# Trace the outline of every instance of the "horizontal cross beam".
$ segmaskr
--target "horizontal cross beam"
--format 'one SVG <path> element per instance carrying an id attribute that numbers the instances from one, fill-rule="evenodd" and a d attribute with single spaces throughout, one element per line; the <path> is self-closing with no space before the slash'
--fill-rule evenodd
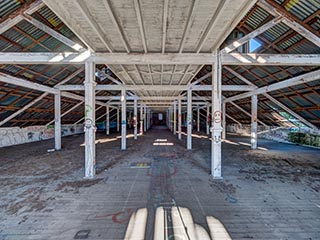
<path id="1" fill-rule="evenodd" d="M 238 100 L 249 97 L 256 94 L 261 94 L 281 89 L 290 87 L 292 86 L 301 84 L 306 83 L 320 79 L 320 70 L 317 70 L 312 72 L 300 75 L 300 76 L 295 77 L 275 83 L 264 87 L 258 88 L 257 89 L 250 92 L 243 93 L 226 99 L 225 98 L 224 102 L 230 102 Z"/>
<path id="2" fill-rule="evenodd" d="M 140 90 L 147 91 L 184 91 L 188 89 L 190 89 L 194 91 L 212 91 L 212 85 L 101 85 L 101 84 L 96 86 L 96 90 L 113 91 L 120 91 L 124 89 L 128 91 L 142 91 Z M 222 91 L 251 91 L 255 89 L 256 89 L 256 87 L 245 85 L 222 85 Z M 84 86 L 82 85 L 61 85 L 57 88 L 63 91 L 84 91 Z"/>
<path id="3" fill-rule="evenodd" d="M 83 64 L 86 62 L 94 62 L 97 64 L 134 64 L 139 65 L 154 64 L 159 65 L 163 64 L 168 65 L 193 65 L 213 64 L 215 58 L 214 54 L 208 53 L 143 53 L 92 53 L 88 51 L 78 53 L 72 52 L 59 53 L 41 52 L 34 53 L 20 52 L 0 52 L 0 64 Z M 231 53 L 227 54 L 221 54 L 221 61 L 223 65 L 272 65 L 309 66 L 320 66 L 320 54 L 315 54 L 311 55 L 307 54 L 254 54 L 250 53 L 246 54 L 238 53 Z"/>

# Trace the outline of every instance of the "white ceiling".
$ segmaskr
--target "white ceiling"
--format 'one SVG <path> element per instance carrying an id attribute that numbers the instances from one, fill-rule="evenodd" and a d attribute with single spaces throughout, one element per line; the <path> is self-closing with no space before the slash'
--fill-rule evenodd
<path id="1" fill-rule="evenodd" d="M 105 52 L 146 53 L 204 53 L 211 52 L 222 44 L 226 38 L 255 2 L 246 0 L 43 0 L 87 46 L 94 51 Z M 169 85 L 188 84 L 200 69 L 202 65 L 171 65 L 166 65 L 112 65 L 108 67 L 126 84 L 146 85 L 155 84 Z M 157 95 L 166 96 L 176 96 L 180 92 L 156 92 L 144 91 L 142 86 L 140 91 L 135 94 L 142 96 Z"/>

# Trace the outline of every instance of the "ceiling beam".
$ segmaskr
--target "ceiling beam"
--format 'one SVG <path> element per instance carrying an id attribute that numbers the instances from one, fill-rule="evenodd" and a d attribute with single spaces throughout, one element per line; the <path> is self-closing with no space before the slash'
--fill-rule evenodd
<path id="1" fill-rule="evenodd" d="M 317 70 L 312 72 L 300 75 L 300 76 L 295 77 L 275 83 L 264 87 L 258 88 L 257 89 L 250 92 L 245 93 L 241 94 L 225 99 L 224 102 L 229 102 L 239 100 L 245 98 L 253 96 L 251 95 L 261 94 L 286 88 L 297 85 L 314 81 L 320 79 L 320 70 Z"/>
<path id="2" fill-rule="evenodd" d="M 264 96 L 281 108 L 294 117 L 304 124 L 311 128 L 318 130 L 318 128 L 314 125 L 302 117 L 298 114 L 293 111 L 282 103 L 267 93 L 263 93 L 262 95 Z M 246 83 L 246 84 L 257 87 L 257 86 L 232 69 L 228 67 L 223 67 L 239 79 Z"/>
<path id="3" fill-rule="evenodd" d="M 29 15 L 25 14 L 23 15 L 23 19 L 27 21 L 36 27 L 49 35 L 53 37 L 67 46 L 77 51 L 85 51 L 86 49 L 84 48 L 79 44 L 71 40 L 60 33 L 56 31 L 48 26 Z"/>
<path id="4" fill-rule="evenodd" d="M 9 74 L 0 73 L 0 81 L 6 83 L 15 85 L 39 91 L 51 94 L 58 94 L 60 93 L 59 86 L 56 88 L 54 88 L 40 84 L 39 84 L 32 82 L 19 78 L 8 75 Z M 61 92 L 61 96 L 77 100 L 84 101 L 84 96 L 79 95 L 67 92 Z M 104 106 L 107 106 L 107 104 L 102 102 L 96 101 L 96 104 Z"/>
<path id="5" fill-rule="evenodd" d="M 302 25 L 302 21 L 301 24 L 292 18 L 288 12 L 281 9 L 280 10 L 280 6 L 278 7 L 272 5 L 266 1 L 265 0 L 261 0 L 258 2 L 258 6 L 259 6 L 268 12 L 272 15 L 277 17 L 280 16 L 282 17 L 282 22 L 286 24 L 287 26 L 291 28 L 304 37 L 319 47 L 320 47 L 320 38 Z"/>
<path id="6" fill-rule="evenodd" d="M 249 66 L 307 66 L 320 66 L 320 55 L 318 54 L 313 55 L 308 54 L 304 55 L 294 54 L 255 54 L 251 53 L 247 54 L 235 53 L 226 54 L 222 55 L 222 64 L 225 65 Z"/>
<path id="7" fill-rule="evenodd" d="M 235 50 L 252 39 L 256 37 L 262 33 L 273 27 L 278 24 L 281 20 L 281 16 L 270 21 L 258 28 L 252 32 L 237 40 L 227 46 L 222 50 L 221 49 L 221 53 L 229 53 Z"/>
<path id="8" fill-rule="evenodd" d="M 13 18 L 10 18 L 6 20 L 0 24 L 0 34 L 1 34 L 8 30 L 17 24 L 24 19 L 21 13 Z M 44 6 L 45 6 L 42 0 L 38 0 L 29 5 L 31 6 L 29 6 L 23 13 L 25 14 L 29 14 L 30 15 L 37 11 Z"/>
<path id="9" fill-rule="evenodd" d="M 6 118 L 0 122 L 0 126 L 1 126 L 7 122 L 14 118 L 41 100 L 49 94 L 45 92 L 46 93 L 43 93 L 38 97 L 33 100 L 29 103 L 24 106 L 17 111 Z M 84 67 L 82 67 L 76 71 L 63 80 L 61 81 L 57 84 L 54 86 L 56 87 L 60 85 L 64 84 L 72 79 L 82 72 L 84 69 Z"/>
<path id="10" fill-rule="evenodd" d="M 235 103 L 234 102 L 230 102 L 231 104 L 241 111 L 246 115 L 250 117 L 252 116 L 251 113 L 248 112 L 244 109 Z M 258 121 L 257 119 L 258 123 L 262 124 L 263 126 L 267 126 L 265 123 L 258 119 Z"/>
<path id="11" fill-rule="evenodd" d="M 60 53 L 44 52 L 0 52 L 0 64 L 72 64 L 83 64 L 86 62 L 94 62 L 97 64 L 124 64 L 131 65 L 135 64 L 139 65 L 144 64 L 188 65 L 192 64 L 195 65 L 212 64 L 214 61 L 214 55 L 210 53 L 202 53 L 198 54 L 192 53 L 167 53 L 163 54 L 159 53 L 96 53 L 92 53 L 89 51 L 79 53 L 69 52 Z M 231 54 L 224 54 L 221 56 L 223 65 L 248 65 L 255 66 L 259 65 L 264 66 L 270 65 L 281 66 L 320 66 L 320 54 L 252 54 L 230 53 Z"/>
<path id="12" fill-rule="evenodd" d="M 100 84 L 96 86 L 96 90 L 113 91 L 120 91 L 124 89 L 128 91 L 137 91 L 141 90 L 148 91 L 183 91 L 191 88 L 193 92 L 194 91 L 212 91 L 212 85 L 121 85 L 104 85 Z M 254 87 L 246 85 L 222 85 L 222 91 L 251 91 L 256 89 L 256 87 Z M 82 85 L 61 85 L 57 87 L 57 88 L 63 91 L 84 91 L 84 86 Z"/>

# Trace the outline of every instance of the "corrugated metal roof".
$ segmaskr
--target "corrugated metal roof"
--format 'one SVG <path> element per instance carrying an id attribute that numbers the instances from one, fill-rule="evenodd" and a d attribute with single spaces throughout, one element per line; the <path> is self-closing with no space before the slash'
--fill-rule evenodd
<path id="1" fill-rule="evenodd" d="M 13 28 L 3 33 L 0 39 L 0 51 L 14 52 L 27 51 L 35 52 L 56 51 L 71 51 L 71 49 L 55 39 L 49 36 L 26 21 L 22 21 Z M 289 53 L 320 54 L 320 48 L 304 38 L 283 23 L 279 23 L 256 38 L 262 45 L 257 51 L 264 53 Z M 296 112 L 320 127 L 320 80 L 305 84 L 272 92 L 272 96 L 287 106 L 293 108 Z M 0 65 L 0 71 L 46 85 L 53 86 L 73 72 L 77 70 L 78 66 L 18 65 Z M 233 69 L 259 87 L 270 84 L 317 69 L 308 67 L 280 67 L 274 66 L 254 67 L 248 66 L 244 67 L 238 66 Z M 7 84 L 0 83 L 0 121 L 14 112 L 14 107 L 18 108 L 24 105 L 41 94 L 40 92 L 27 89 Z M 316 0 L 292 0 L 283 5 L 284 0 L 273 0 L 287 12 L 301 21 L 307 21 L 306 24 L 316 32 L 320 32 L 320 16 L 313 16 L 320 10 L 320 2 Z M 42 101 L 32 107 L 38 111 L 27 111 L 21 114 L 5 126 L 22 126 L 36 124 L 44 124 L 53 119 L 53 96 L 48 96 Z M 44 7 L 31 16 L 76 42 L 81 43 L 74 33 L 47 7 Z M 247 15 L 236 30 L 245 34 L 256 29 L 274 17 L 256 5 Z M 264 113 L 258 118 L 269 124 L 280 124 L 276 115 L 276 111 L 281 109 L 264 97 L 259 96 L 259 111 Z M 24 6 L 18 0 L 1 0 L 0 5 L 0 22 Z M 228 113 L 243 122 L 249 122 L 250 118 L 233 107 L 228 105 Z M 243 84 L 243 82 L 224 69 L 222 82 L 230 84 Z M 66 123 L 73 123 L 82 117 L 78 109 L 70 114 L 68 118 L 63 118 Z M 63 99 L 63 109 L 65 110 L 77 103 L 77 101 Z M 250 99 L 244 99 L 237 102 L 250 112 Z M 199 73 L 196 78 L 200 77 L 211 71 L 211 66 L 205 66 Z M 82 72 L 74 79 L 70 83 L 78 84 L 82 82 L 84 76 Z M 239 93 L 233 92 L 223 92 L 226 98 Z M 211 94 L 206 92 L 201 94 L 209 96 Z M 11 108 L 5 108 L 9 103 Z M 210 79 L 205 82 L 210 84 Z M 25 3 L 27 4 L 33 1 L 31 0 Z"/>

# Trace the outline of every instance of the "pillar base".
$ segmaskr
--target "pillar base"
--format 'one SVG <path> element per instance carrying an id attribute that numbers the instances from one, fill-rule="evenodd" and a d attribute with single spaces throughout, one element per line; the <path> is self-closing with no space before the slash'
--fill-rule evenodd
<path id="1" fill-rule="evenodd" d="M 91 177 L 83 177 L 84 180 L 91 180 L 95 179 L 95 176 Z"/>
<path id="2" fill-rule="evenodd" d="M 215 180 L 223 180 L 223 177 L 222 176 L 218 177 L 212 176 L 212 179 Z"/>

